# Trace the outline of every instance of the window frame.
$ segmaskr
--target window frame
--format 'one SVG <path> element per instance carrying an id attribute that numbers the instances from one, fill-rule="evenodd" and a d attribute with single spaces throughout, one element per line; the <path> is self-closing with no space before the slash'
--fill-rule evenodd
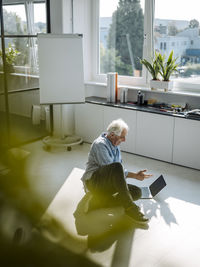
<path id="1" fill-rule="evenodd" d="M 100 62 L 99 61 L 100 56 L 99 55 L 99 37 L 100 33 L 99 28 L 99 10 L 100 0 L 93 0 L 92 3 L 92 74 L 91 72 L 92 81 L 99 83 L 106 83 L 106 74 L 98 74 L 99 66 Z M 143 58 L 150 60 L 154 52 L 154 22 L 155 0 L 145 0 L 144 15 L 144 35 L 143 54 Z M 119 85 L 134 86 L 140 86 L 149 87 L 149 82 L 151 78 L 150 74 L 149 74 L 144 66 L 142 68 L 142 77 L 122 76 L 118 76 Z M 196 84 L 182 81 L 174 78 L 174 86 L 176 90 L 181 91 L 185 91 L 193 93 L 195 92 L 200 93 L 200 83 Z"/>

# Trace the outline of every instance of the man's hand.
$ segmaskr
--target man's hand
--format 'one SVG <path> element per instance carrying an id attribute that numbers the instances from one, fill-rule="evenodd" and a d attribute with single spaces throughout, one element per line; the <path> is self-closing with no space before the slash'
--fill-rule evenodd
<path id="1" fill-rule="evenodd" d="M 147 178 L 151 177 L 153 175 L 149 174 L 145 174 L 145 172 L 148 170 L 144 169 L 146 170 L 142 170 L 136 173 L 136 177 L 135 178 L 142 181 Z"/>
<path id="2" fill-rule="evenodd" d="M 136 173 L 132 172 L 128 172 L 127 178 L 132 178 L 143 181 L 143 180 L 152 176 L 151 174 L 146 174 L 144 173 L 148 170 L 144 169 L 146 170 L 142 170 Z"/>

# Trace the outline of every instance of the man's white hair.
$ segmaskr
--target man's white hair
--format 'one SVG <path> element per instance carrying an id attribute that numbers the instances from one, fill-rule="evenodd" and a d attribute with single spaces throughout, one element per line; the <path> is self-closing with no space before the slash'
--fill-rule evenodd
<path id="1" fill-rule="evenodd" d="M 127 132 L 129 129 L 129 128 L 127 124 L 121 119 L 116 119 L 118 120 L 114 120 L 108 125 L 107 130 L 108 135 L 112 133 L 116 134 L 114 135 L 120 136 L 123 130 L 125 129 Z"/>

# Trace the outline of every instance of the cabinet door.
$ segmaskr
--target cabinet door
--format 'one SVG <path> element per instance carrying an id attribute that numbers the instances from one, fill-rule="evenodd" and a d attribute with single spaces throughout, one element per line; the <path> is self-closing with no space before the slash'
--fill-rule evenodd
<path id="1" fill-rule="evenodd" d="M 135 146 L 136 126 L 136 111 L 119 108 L 104 106 L 104 129 L 106 130 L 108 125 L 112 122 L 111 121 L 119 118 L 123 119 L 128 125 L 129 127 L 129 131 L 125 142 L 122 142 L 120 146 L 121 150 L 124 151 L 128 152 L 135 153 Z"/>
<path id="2" fill-rule="evenodd" d="M 191 167 L 193 168 L 200 169 L 200 121 L 190 120 L 178 118 L 175 118 L 174 142 L 173 153 L 173 163 L 179 164 L 185 166 Z"/>
<path id="3" fill-rule="evenodd" d="M 103 132 L 103 107 L 104 106 L 87 103 L 85 104 L 77 104 L 75 107 L 75 132 L 78 136 L 82 137 L 84 141 L 91 143 Z"/>
<path id="4" fill-rule="evenodd" d="M 174 118 L 167 116 L 144 112 L 139 112 L 138 110 L 137 115 L 137 123 L 136 146 L 136 154 L 142 155 L 169 162 L 173 161 L 172 160 L 172 154 L 173 138 Z"/>

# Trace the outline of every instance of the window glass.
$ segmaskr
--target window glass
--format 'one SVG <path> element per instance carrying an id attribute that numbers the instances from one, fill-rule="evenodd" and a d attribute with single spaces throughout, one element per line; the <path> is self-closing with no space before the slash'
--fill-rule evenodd
<path id="1" fill-rule="evenodd" d="M 7 142 L 7 125 L 6 120 L 5 103 L 4 85 L 4 74 L 1 68 L 0 73 L 0 144 L 6 144 Z M 0 64 L 2 64 L 2 57 L 0 57 Z M 2 47 L 1 40 L 0 38 L 0 48 Z M 0 56 L 1 54 L 1 49 L 0 51 Z"/>
<path id="2" fill-rule="evenodd" d="M 3 66 L 2 61 L 2 53 L 1 46 L 2 48 L 1 40 L 0 38 L 0 96 L 4 91 L 4 80 L 3 71 L 3 67 L 2 64 Z"/>
<path id="3" fill-rule="evenodd" d="M 41 3 L 25 2 L 25 4 L 8 5 L 4 5 L 3 7 L 4 29 L 4 34 L 7 35 L 21 35 L 28 34 L 35 35 L 38 33 L 46 33 L 46 7 L 45 3 Z"/>
<path id="4" fill-rule="evenodd" d="M 44 3 L 34 3 L 34 22 L 35 32 L 38 33 L 45 33 L 47 32 L 46 19 L 46 4 Z"/>
<path id="5" fill-rule="evenodd" d="M 25 0 L 14 1 L 16 4 L 11 4 L 12 1 L 3 1 L 3 18 L 4 32 L 5 54 L 5 64 L 3 69 L 2 54 L 2 47 L 0 47 L 0 130 L 1 128 L 0 140 L 3 143 L 13 146 L 39 138 L 47 135 L 50 129 L 49 112 L 48 106 L 40 106 L 39 95 L 38 54 L 37 33 L 46 32 L 46 1 L 42 1 L 35 3 L 32 1 L 23 1 Z M 33 115 L 33 111 L 34 107 L 39 113 L 36 119 Z M 4 89 L 6 92 L 7 105 L 5 105 L 5 100 Z M 5 74 L 1 71 L 5 69 Z"/>
<path id="6" fill-rule="evenodd" d="M 38 78 L 39 71 L 38 66 L 38 56 L 37 33 L 43 33 L 47 32 L 46 25 L 46 3 L 44 2 L 35 3 L 31 1 L 20 1 L 24 3 L 14 4 L 7 4 L 3 5 L 3 17 L 5 41 L 6 63 L 6 71 L 10 77 L 8 80 L 8 91 L 22 89 L 37 88 L 39 87 Z M 0 70 L 2 71 L 3 68 L 2 63 L 2 56 L 0 53 Z M 36 37 L 23 37 L 23 35 L 30 35 Z M 5 36 L 10 35 L 9 38 Z"/>
<path id="7" fill-rule="evenodd" d="M 200 7 L 200 3 L 199 0 L 182 1 L 176 0 L 156 0 L 155 3 L 154 36 L 154 46 L 155 50 L 168 56 L 172 49 L 179 64 L 178 71 L 174 76 L 175 79 L 180 82 L 196 84 L 200 83 L 200 29 L 199 25 L 200 21 L 200 15 L 199 11 Z M 162 46 L 161 44 L 165 44 Z"/>
<path id="8" fill-rule="evenodd" d="M 144 25 L 144 1 L 136 0 L 100 0 L 99 32 L 99 73 L 116 72 L 120 75 L 131 76 L 135 76 L 139 77 L 143 74 L 141 72 L 142 68 L 139 59 L 143 57 L 143 47 Z"/>
<path id="9" fill-rule="evenodd" d="M 49 111 L 46 106 L 40 106 L 39 97 L 39 91 L 32 91 L 28 90 L 26 91 L 13 93 L 8 95 L 9 109 L 10 131 L 10 143 L 13 147 L 21 143 L 40 138 L 44 136 L 48 135 L 48 127 L 47 127 L 49 123 L 47 115 Z M 40 110 L 41 117 L 37 116 L 33 117 L 34 107 L 39 108 Z"/>
<path id="10" fill-rule="evenodd" d="M 33 37 L 27 38 L 28 37 L 21 38 L 5 38 L 6 52 L 6 71 L 10 76 L 7 82 L 9 91 L 13 90 L 22 89 L 37 88 L 39 87 L 38 76 L 38 65 L 37 42 L 37 38 Z"/>
<path id="11" fill-rule="evenodd" d="M 26 17 L 25 8 L 24 4 L 18 4 L 16 5 L 7 5 L 3 6 L 3 10 L 4 28 L 4 34 L 7 35 L 16 35 L 27 34 L 27 22 Z"/>

